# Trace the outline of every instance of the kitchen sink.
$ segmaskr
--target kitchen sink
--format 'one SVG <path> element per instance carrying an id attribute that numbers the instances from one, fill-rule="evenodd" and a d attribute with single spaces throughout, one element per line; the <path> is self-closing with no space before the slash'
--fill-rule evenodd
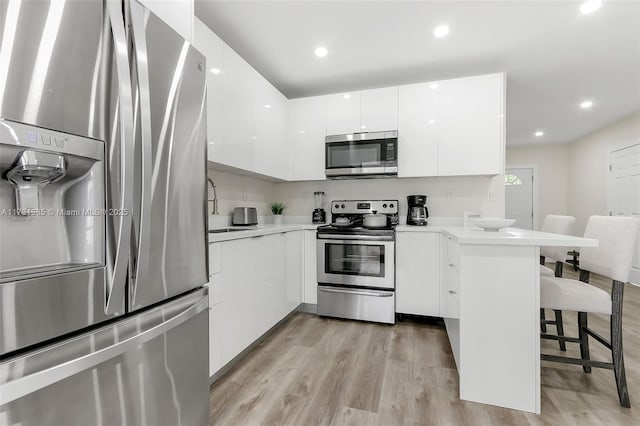
<path id="1" fill-rule="evenodd" d="M 252 230 L 250 229 L 246 229 L 228 228 L 225 228 L 221 229 L 216 229 L 210 230 L 207 232 L 212 233 L 223 233 L 232 232 L 243 231 Z"/>

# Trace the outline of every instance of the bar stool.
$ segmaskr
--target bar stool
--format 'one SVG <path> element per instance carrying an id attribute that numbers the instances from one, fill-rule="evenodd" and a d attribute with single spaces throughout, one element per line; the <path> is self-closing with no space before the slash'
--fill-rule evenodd
<path id="1" fill-rule="evenodd" d="M 542 338 L 551 339 L 580 344 L 581 359 L 542 354 L 542 360 L 582 365 L 584 372 L 590 373 L 592 367 L 613 369 L 620 403 L 624 407 L 630 407 L 623 357 L 622 332 L 623 285 L 627 282 L 632 264 L 632 258 L 637 237 L 640 230 L 640 220 L 630 217 L 591 216 L 587 225 L 584 237 L 599 239 L 599 247 L 594 248 L 582 247 L 580 265 L 580 279 L 576 280 L 557 277 L 542 276 L 540 281 L 541 295 L 541 307 L 557 310 L 578 311 L 578 337 L 570 337 L 541 334 Z M 587 313 L 605 314 L 610 315 L 610 340 L 606 339 L 587 327 Z M 591 361 L 589 353 L 589 335 L 612 351 L 612 362 Z M 612 279 L 612 287 L 611 294 L 595 286 L 588 284 L 590 271 Z"/>
<path id="2" fill-rule="evenodd" d="M 567 253 L 570 248 L 566 247 L 556 247 L 540 246 L 540 276 L 562 277 L 564 261 Z M 546 215 L 541 228 L 541 232 L 546 232 L 567 235 L 573 235 L 573 231 L 576 219 L 572 216 L 558 215 Z M 542 334 L 547 332 L 547 325 L 554 325 L 558 336 L 564 336 L 562 313 L 560 310 L 554 310 L 555 320 L 547 320 L 544 308 L 540 308 L 540 326 Z M 555 261 L 555 271 L 544 265 L 547 258 Z M 559 346 L 562 351 L 566 351 L 566 346 L 564 340 L 559 340 Z"/>

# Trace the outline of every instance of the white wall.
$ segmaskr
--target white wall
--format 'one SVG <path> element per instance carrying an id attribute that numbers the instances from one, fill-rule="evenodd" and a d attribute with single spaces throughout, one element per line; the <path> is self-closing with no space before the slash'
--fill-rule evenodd
<path id="1" fill-rule="evenodd" d="M 212 169 L 211 165 L 208 166 L 208 177 L 212 178 L 216 186 L 220 216 L 230 216 L 235 207 L 244 206 L 256 207 L 259 216 L 270 215 L 271 213 L 268 205 L 275 200 L 271 198 L 274 193 L 274 183 L 269 181 L 256 178 Z M 209 184 L 208 189 L 208 198 L 212 199 L 214 195 Z"/>
<path id="2" fill-rule="evenodd" d="M 549 214 L 557 214 L 566 215 L 568 211 L 567 194 L 568 177 L 569 145 L 564 144 L 560 145 L 538 145 L 507 147 L 506 152 L 506 168 L 523 167 L 534 167 L 534 197 L 535 221 L 533 225 L 535 230 L 539 229 L 545 216 Z"/>
<path id="3" fill-rule="evenodd" d="M 594 215 L 608 215 L 607 204 L 607 180 L 609 151 L 613 148 L 631 145 L 640 141 L 640 113 L 635 113 L 628 117 L 573 142 L 569 145 L 568 178 L 568 213 L 576 217 L 578 233 L 583 233 L 589 216 Z"/>
<path id="4" fill-rule="evenodd" d="M 405 218 L 407 210 L 406 195 L 423 194 L 428 195 L 427 204 L 431 216 L 446 217 L 462 217 L 464 210 L 481 210 L 484 215 L 504 217 L 504 175 L 492 176 L 414 178 L 400 179 L 396 178 L 384 179 L 332 180 L 327 181 L 275 183 L 275 198 L 288 206 L 286 214 L 300 216 L 310 216 L 314 207 L 313 191 L 325 191 L 328 201 L 336 199 L 400 199 L 400 215 Z M 488 201 L 489 190 L 494 192 L 495 201 Z M 330 210 L 328 203 L 325 208 L 329 214 Z"/>

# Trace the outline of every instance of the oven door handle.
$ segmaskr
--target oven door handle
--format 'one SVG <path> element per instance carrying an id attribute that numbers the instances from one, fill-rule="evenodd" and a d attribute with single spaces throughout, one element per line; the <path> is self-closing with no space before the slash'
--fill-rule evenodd
<path id="1" fill-rule="evenodd" d="M 342 289 L 334 287 L 329 287 L 319 286 L 318 290 L 323 292 L 349 294 L 366 296 L 379 297 L 392 297 L 394 292 L 382 292 L 361 290 L 351 289 Z"/>
<path id="2" fill-rule="evenodd" d="M 322 234 L 318 234 L 317 237 L 318 240 L 342 240 L 344 241 L 348 240 L 353 241 L 353 240 L 362 241 L 383 241 L 394 242 L 394 236 L 383 236 L 361 235 L 340 235 Z"/>

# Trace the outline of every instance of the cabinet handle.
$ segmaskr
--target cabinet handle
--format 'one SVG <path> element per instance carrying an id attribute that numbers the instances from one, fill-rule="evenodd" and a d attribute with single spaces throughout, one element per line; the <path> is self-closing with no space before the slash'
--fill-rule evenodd
<path id="1" fill-rule="evenodd" d="M 447 291 L 450 293 L 448 294 L 457 294 L 457 291 L 451 290 Z"/>
<path id="2" fill-rule="evenodd" d="M 451 263 L 449 263 L 449 267 L 455 267 L 455 265 Z"/>

